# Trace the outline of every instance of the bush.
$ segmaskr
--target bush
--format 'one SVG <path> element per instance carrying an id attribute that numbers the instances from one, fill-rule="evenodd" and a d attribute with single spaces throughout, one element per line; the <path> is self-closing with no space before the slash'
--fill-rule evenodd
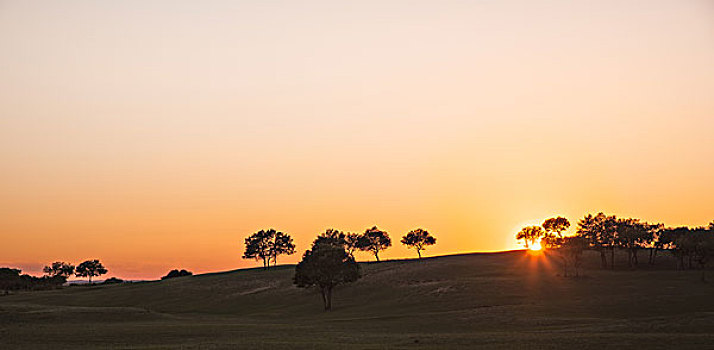
<path id="1" fill-rule="evenodd" d="M 124 280 L 115 277 L 111 277 L 111 278 L 105 280 L 102 284 L 117 284 L 124 283 Z"/>
<path id="2" fill-rule="evenodd" d="M 191 276 L 193 273 L 184 269 L 181 270 L 175 269 L 170 271 L 167 275 L 162 277 L 161 279 L 163 280 L 173 278 L 187 276 Z"/>

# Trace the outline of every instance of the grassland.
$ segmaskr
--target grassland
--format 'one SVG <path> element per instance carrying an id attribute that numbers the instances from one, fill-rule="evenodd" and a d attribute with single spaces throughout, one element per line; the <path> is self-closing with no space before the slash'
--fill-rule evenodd
<path id="1" fill-rule="evenodd" d="M 336 349 L 547 348 L 714 348 L 714 283 L 700 283 L 698 271 L 674 271 L 672 261 L 663 256 L 655 267 L 644 266 L 636 270 L 601 271 L 597 267 L 598 257 L 588 254 L 584 278 L 562 278 L 557 259 L 515 251 L 502 253 L 457 255 L 425 259 L 362 264 L 363 277 L 359 282 L 335 290 L 333 312 L 322 312 L 321 301 L 315 291 L 295 288 L 292 284 L 293 266 L 279 266 L 269 270 L 249 269 L 179 278 L 163 281 L 88 287 L 71 287 L 53 291 L 21 293 L 0 297 L 0 347 L 13 349 L 126 348 L 151 349 Z"/>

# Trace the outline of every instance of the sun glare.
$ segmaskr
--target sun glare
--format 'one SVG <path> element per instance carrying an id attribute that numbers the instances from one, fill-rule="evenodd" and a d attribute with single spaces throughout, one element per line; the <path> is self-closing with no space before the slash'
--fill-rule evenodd
<path id="1" fill-rule="evenodd" d="M 543 248 L 542 247 L 540 242 L 536 242 L 530 246 L 529 249 L 529 250 L 534 251 L 539 251 Z"/>

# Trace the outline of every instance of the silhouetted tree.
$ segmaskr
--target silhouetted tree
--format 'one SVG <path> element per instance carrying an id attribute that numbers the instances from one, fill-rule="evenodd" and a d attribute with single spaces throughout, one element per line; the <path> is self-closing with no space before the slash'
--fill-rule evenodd
<path id="1" fill-rule="evenodd" d="M 379 252 L 384 250 L 391 246 L 391 240 L 387 232 L 380 230 L 375 226 L 370 229 L 367 229 L 363 235 L 359 239 L 358 247 L 360 250 L 372 252 L 375 256 L 377 262 L 380 262 L 379 256 Z"/>
<path id="2" fill-rule="evenodd" d="M 702 227 L 696 229 L 691 232 L 692 236 L 692 241 L 694 242 L 693 253 L 693 258 L 699 265 L 701 272 L 701 281 L 706 283 L 706 275 L 707 265 L 714 257 L 714 229 L 712 229 L 712 224 L 708 228 Z"/>
<path id="3" fill-rule="evenodd" d="M 161 281 L 162 280 L 179 277 L 187 276 L 191 276 L 192 274 L 193 273 L 184 269 L 178 270 L 179 269 L 174 269 L 170 271 L 165 276 L 161 277 Z"/>
<path id="4" fill-rule="evenodd" d="M 273 260 L 274 267 L 277 264 L 277 257 L 280 255 L 291 255 L 295 253 L 295 245 L 291 236 L 282 232 L 276 232 L 274 236 L 272 241 L 269 246 L 269 253 Z"/>
<path id="5" fill-rule="evenodd" d="M 583 252 L 588 246 L 588 241 L 585 237 L 577 236 L 572 237 L 564 237 L 562 245 L 560 249 L 563 251 L 564 261 L 564 276 L 568 277 L 567 276 L 567 270 L 568 260 L 574 268 L 576 277 L 579 277 L 579 269 L 581 265 L 582 261 L 582 256 Z"/>
<path id="6" fill-rule="evenodd" d="M 298 287 L 305 288 L 315 286 L 320 290 L 325 310 L 330 312 L 332 304 L 332 291 L 337 285 L 346 283 L 353 282 L 360 278 L 359 266 L 351 256 L 341 247 L 337 245 L 321 243 L 313 245 L 311 250 L 307 250 L 304 254 L 301 262 L 297 264 L 293 281 Z"/>
<path id="7" fill-rule="evenodd" d="M 0 290 L 3 290 L 6 295 L 10 291 L 19 290 L 24 288 L 26 284 L 21 275 L 21 270 L 19 269 L 4 267 L 0 268 Z"/>
<path id="8" fill-rule="evenodd" d="M 124 283 L 124 280 L 114 277 L 112 277 L 107 279 L 101 284 L 119 284 Z"/>
<path id="9" fill-rule="evenodd" d="M 82 262 L 76 268 L 75 276 L 80 277 L 88 277 L 88 281 L 91 285 L 93 277 L 100 276 L 107 273 L 108 271 L 100 262 L 99 260 L 95 259 Z"/>
<path id="10" fill-rule="evenodd" d="M 50 265 L 43 268 L 44 273 L 51 277 L 58 276 L 64 277 L 65 279 L 70 276 L 74 274 L 75 269 L 74 265 L 67 263 L 57 261 L 59 262 L 54 262 Z"/>
<path id="11" fill-rule="evenodd" d="M 262 260 L 265 269 L 269 268 L 271 259 L 277 264 L 277 256 L 283 254 L 289 255 L 294 253 L 295 246 L 291 237 L 283 232 L 279 232 L 274 229 L 262 230 L 253 234 L 245 239 L 245 250 L 243 256 L 244 259 L 249 259 Z"/>
<path id="12" fill-rule="evenodd" d="M 607 250 L 611 250 L 611 268 L 614 268 L 614 249 L 616 245 L 617 225 L 617 220 L 615 216 L 607 216 L 601 212 L 596 215 L 589 214 L 578 222 L 577 235 L 587 239 L 590 248 L 600 253 L 602 269 L 607 268 L 607 259 L 605 254 Z"/>
<path id="13" fill-rule="evenodd" d="M 550 218 L 544 221 L 542 225 L 544 232 L 544 236 L 542 241 L 544 242 L 546 247 L 549 248 L 560 246 L 562 242 L 563 236 L 563 232 L 567 230 L 571 225 L 568 219 L 559 216 L 555 218 Z"/>
<path id="14" fill-rule="evenodd" d="M 525 245 L 526 249 L 528 249 L 541 239 L 544 235 L 543 229 L 539 226 L 526 226 L 521 229 L 516 235 L 516 240 L 523 240 Z"/>
<path id="15" fill-rule="evenodd" d="M 638 250 L 647 243 L 650 236 L 650 225 L 646 223 L 641 222 L 637 219 L 619 219 L 617 222 L 617 244 L 628 252 L 628 266 L 630 267 L 638 265 Z"/>
<path id="16" fill-rule="evenodd" d="M 312 244 L 330 244 L 343 247 L 350 256 L 354 257 L 353 253 L 359 245 L 360 241 L 360 235 L 355 233 L 345 233 L 341 231 L 334 229 L 327 229 L 326 231 L 318 236 Z"/>
<path id="17" fill-rule="evenodd" d="M 411 231 L 401 238 L 401 243 L 408 247 L 413 248 L 417 251 L 419 259 L 421 259 L 421 250 L 425 250 L 427 246 L 432 245 L 436 243 L 436 237 L 431 236 L 429 232 L 420 228 Z"/>

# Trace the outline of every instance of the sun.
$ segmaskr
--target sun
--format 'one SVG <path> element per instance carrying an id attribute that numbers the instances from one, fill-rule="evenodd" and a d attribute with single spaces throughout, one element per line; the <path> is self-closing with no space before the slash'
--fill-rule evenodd
<path id="1" fill-rule="evenodd" d="M 540 251 L 542 248 L 540 241 L 533 243 L 529 248 L 529 250 L 534 251 Z"/>

